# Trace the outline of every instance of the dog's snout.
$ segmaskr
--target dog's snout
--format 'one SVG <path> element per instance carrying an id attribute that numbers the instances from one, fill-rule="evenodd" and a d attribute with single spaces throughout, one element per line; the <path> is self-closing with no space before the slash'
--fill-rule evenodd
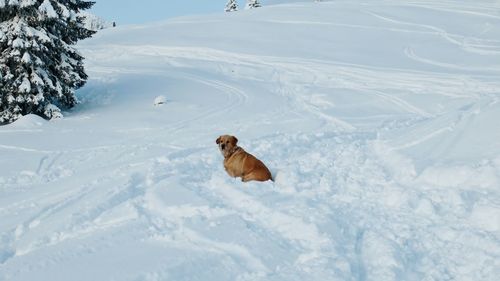
<path id="1" fill-rule="evenodd" d="M 221 149 L 224 150 L 225 148 L 225 144 L 221 144 Z"/>

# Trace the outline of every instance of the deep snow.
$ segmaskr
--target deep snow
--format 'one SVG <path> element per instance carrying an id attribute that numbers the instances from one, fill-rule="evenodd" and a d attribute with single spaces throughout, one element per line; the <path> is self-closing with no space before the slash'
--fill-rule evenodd
<path id="1" fill-rule="evenodd" d="M 63 119 L 50 122 L 30 115 L 0 130 L 0 280 L 438 280 L 497 280 L 500 272 L 500 78 L 500 3 L 493 1 L 338 1 L 315 3 L 292 3 L 227 14 L 179 18 L 147 25 L 125 26 L 104 30 L 78 46 L 85 56 L 90 82 L 77 93 L 82 103 Z M 264 161 L 276 175 L 276 183 L 243 183 L 226 175 L 214 139 L 225 133 L 237 135 L 241 146 Z M 158 96 L 165 96 L 163 105 L 153 105 Z"/>

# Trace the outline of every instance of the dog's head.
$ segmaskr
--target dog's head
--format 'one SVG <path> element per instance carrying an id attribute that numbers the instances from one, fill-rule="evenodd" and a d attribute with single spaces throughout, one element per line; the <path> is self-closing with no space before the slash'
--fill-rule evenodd
<path id="1" fill-rule="evenodd" d="M 217 137 L 216 144 L 218 145 L 219 149 L 224 157 L 226 158 L 230 156 L 234 151 L 237 146 L 238 139 L 236 137 L 228 135 L 223 135 L 218 138 Z"/>

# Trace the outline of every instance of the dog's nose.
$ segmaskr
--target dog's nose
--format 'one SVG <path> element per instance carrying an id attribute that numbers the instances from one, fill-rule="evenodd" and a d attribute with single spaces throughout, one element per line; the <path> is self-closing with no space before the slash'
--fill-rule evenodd
<path id="1" fill-rule="evenodd" d="M 222 150 L 224 150 L 225 146 L 225 144 L 222 144 L 221 147 Z"/>

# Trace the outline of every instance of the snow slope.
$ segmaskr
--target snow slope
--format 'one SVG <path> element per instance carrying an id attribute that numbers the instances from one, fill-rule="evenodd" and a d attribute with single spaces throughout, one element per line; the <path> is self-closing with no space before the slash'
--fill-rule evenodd
<path id="1" fill-rule="evenodd" d="M 500 275 L 500 55 L 500 5 L 498 1 L 428 1 L 342 0 L 316 3 L 292 3 L 227 14 L 181 18 L 147 25 L 125 26 L 105 30 L 78 46 L 86 57 L 90 82 L 78 93 L 82 103 L 62 120 L 47 122 L 31 115 L 0 129 L 0 280 L 448 280 L 495 281 Z M 219 134 L 236 134 L 241 146 L 264 161 L 276 175 L 276 183 L 243 183 L 226 175 L 215 141 Z M 157 96 L 167 97 L 164 105 L 153 105 Z"/>

